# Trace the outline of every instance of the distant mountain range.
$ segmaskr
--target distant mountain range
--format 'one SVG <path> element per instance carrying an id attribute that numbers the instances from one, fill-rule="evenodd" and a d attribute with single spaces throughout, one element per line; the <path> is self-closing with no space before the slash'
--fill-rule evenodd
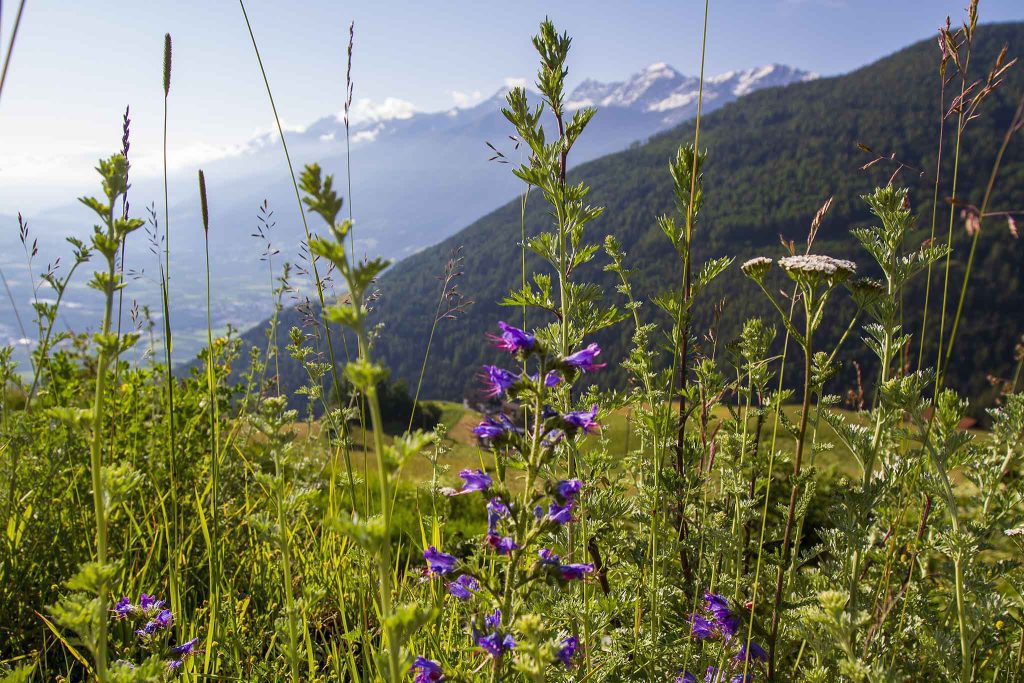
<path id="1" fill-rule="evenodd" d="M 695 237 L 695 262 L 728 254 L 739 262 L 756 255 L 781 256 L 780 235 L 802 246 L 811 218 L 829 195 L 836 198 L 814 244 L 814 251 L 859 261 L 863 273 L 873 275 L 868 258 L 848 229 L 875 222 L 860 196 L 887 182 L 897 167 L 884 162 L 862 169 L 871 158 L 857 147 L 862 142 L 925 173 L 904 169 L 896 181 L 911 187 L 910 201 L 920 220 L 907 245 L 918 244 L 928 237 L 939 120 L 937 50 L 931 38 L 846 75 L 755 92 L 712 113 L 702 123 L 701 145 L 710 153 L 704 168 L 706 201 Z M 426 398 L 460 399 L 477 391 L 480 364 L 502 360 L 484 337 L 500 319 L 518 320 L 519 312 L 498 304 L 520 281 L 520 204 L 513 200 L 434 246 L 401 261 L 381 277 L 377 313 L 385 328 L 375 351 L 396 377 L 415 385 L 440 290 L 436 277 L 452 249 L 462 246 L 465 257 L 461 289 L 476 302 L 460 319 L 440 323 L 422 391 Z M 600 243 L 605 234 L 615 234 L 626 251 L 636 296 L 646 300 L 680 278 L 680 262 L 656 223 L 656 216 L 673 212 L 673 192 L 667 166 L 679 145 L 693 140 L 693 125 L 686 123 L 654 136 L 647 143 L 577 166 L 568 181 L 590 183 L 589 202 L 607 209 L 588 229 L 589 241 Z M 994 218 L 985 225 L 948 381 L 983 405 L 992 400 L 987 375 L 1011 376 L 1015 345 L 1024 333 L 1024 244 Z M 1016 66 L 967 131 L 960 156 L 960 199 L 978 204 L 1001 141 L 1024 88 L 1024 69 Z M 735 264 L 708 292 L 695 311 L 695 331 L 699 340 L 712 322 L 714 305 L 726 301 L 716 336 L 722 345 L 732 340 L 745 318 L 756 314 L 774 322 L 774 314 Z M 662 116 L 676 115 L 657 111 L 663 102 L 682 102 L 681 91 L 659 85 L 676 77 L 669 68 L 656 65 L 624 84 L 582 84 L 573 98 L 611 104 L 599 112 L 594 123 L 616 118 L 616 101 Z M 1024 208 L 1024 147 L 1017 138 L 1007 151 L 992 206 L 1003 210 Z M 971 61 L 987 69 L 1003 46 L 1024 47 L 1024 22 L 981 26 Z M 618 364 L 630 347 L 631 321 L 599 335 L 608 367 L 599 381 L 623 387 L 627 379 Z M 924 295 L 924 277 L 915 280 L 905 295 L 905 329 L 913 335 L 914 364 Z M 615 275 L 601 271 L 606 259 L 600 255 L 575 277 L 601 283 L 608 299 L 617 299 Z M 951 291 L 958 294 L 969 242 L 957 217 Z M 528 235 L 547 228 L 552 220 L 543 201 L 531 201 L 525 218 Z M 845 347 L 844 359 L 859 361 L 866 383 L 872 376 L 872 356 L 855 337 Z M 281 387 L 295 389 L 307 375 L 290 360 L 281 357 Z M 857 385 L 856 369 L 848 362 L 828 390 L 839 393 Z M 840 315 L 828 318 L 820 333 L 822 348 L 839 335 Z M 753 74 L 718 77 L 732 94 L 746 88 Z M 287 310 L 279 324 L 283 330 L 303 322 L 296 310 Z M 951 208 L 944 201 L 938 208 L 940 234 L 944 234 Z M 931 321 L 936 324 L 942 288 L 931 292 Z M 934 365 L 936 330 L 925 350 L 925 365 Z M 665 323 L 654 306 L 641 308 L 643 319 Z M 246 333 L 249 343 L 264 344 L 264 327 Z M 527 271 L 547 272 L 547 267 L 531 256 Z M 944 159 L 945 194 L 953 161 L 951 153 Z M 533 326 L 544 323 L 541 313 L 531 313 Z"/>
<path id="2" fill-rule="evenodd" d="M 400 260 L 434 244 L 518 194 L 522 187 L 505 166 L 490 162 L 489 141 L 515 161 L 519 158 L 501 110 L 506 89 L 473 106 L 429 113 L 407 112 L 396 118 L 363 121 L 351 127 L 352 202 L 358 251 Z M 214 289 L 214 324 L 220 328 L 229 323 L 245 329 L 270 313 L 266 267 L 260 260 L 262 246 L 254 237 L 258 207 L 266 198 L 277 226 L 269 232 L 279 253 L 274 260 L 302 263 L 300 246 L 304 233 L 288 171 L 276 133 L 255 138 L 228 157 L 203 165 L 209 188 Z M 573 155 L 574 165 L 618 151 L 694 116 L 699 80 L 659 62 L 618 83 L 582 82 L 570 95 L 575 106 L 593 104 L 601 110 Z M 205 338 L 204 275 L 202 268 L 202 242 L 194 170 L 171 177 L 172 322 L 177 333 L 176 354 L 183 360 L 197 352 Z M 305 163 L 316 162 L 343 181 L 346 169 L 344 124 L 332 114 L 318 120 L 301 131 L 285 133 L 297 173 Z M 756 90 L 814 79 L 814 73 L 775 64 L 713 76 L 704 83 L 705 113 Z M 40 261 L 69 253 L 62 245 L 65 234 L 85 235 L 92 221 L 87 209 L 72 203 L 28 218 L 40 243 Z M 9 280 L 26 324 L 31 316 L 29 280 L 14 216 L 0 216 L 0 264 Z M 149 304 L 154 315 L 161 309 L 153 279 L 157 266 L 150 242 L 141 233 L 129 241 L 126 268 L 149 273 L 135 280 L 125 295 Z M 99 300 L 94 291 L 73 287 L 65 313 L 67 325 L 80 330 L 97 324 Z M 153 180 L 138 180 L 132 188 L 131 201 L 135 214 L 145 216 L 143 207 L 156 200 L 161 223 L 163 187 Z M 22 337 L 6 299 L 0 297 L 0 344 Z"/>

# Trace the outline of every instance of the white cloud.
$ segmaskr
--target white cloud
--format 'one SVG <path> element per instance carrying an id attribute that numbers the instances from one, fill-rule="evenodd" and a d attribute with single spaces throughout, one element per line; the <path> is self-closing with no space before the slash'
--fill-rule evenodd
<path id="1" fill-rule="evenodd" d="M 504 77 L 504 83 L 505 87 L 511 89 L 511 88 L 520 87 L 526 88 L 528 85 L 528 80 L 523 77 Z"/>
<path id="2" fill-rule="evenodd" d="M 384 123 L 378 123 L 378 124 L 368 129 L 356 132 L 352 137 L 352 143 L 367 142 L 371 142 L 375 140 L 384 127 Z"/>
<path id="3" fill-rule="evenodd" d="M 450 94 L 456 107 L 461 108 L 465 108 L 474 105 L 482 99 L 482 93 L 478 90 L 474 90 L 473 92 L 469 93 L 458 91 L 450 91 Z"/>
<path id="4" fill-rule="evenodd" d="M 416 107 L 409 101 L 394 97 L 386 97 L 382 102 L 375 102 L 368 98 L 358 100 L 352 107 L 351 120 L 361 122 L 384 121 L 394 119 L 408 119 L 417 111 Z"/>

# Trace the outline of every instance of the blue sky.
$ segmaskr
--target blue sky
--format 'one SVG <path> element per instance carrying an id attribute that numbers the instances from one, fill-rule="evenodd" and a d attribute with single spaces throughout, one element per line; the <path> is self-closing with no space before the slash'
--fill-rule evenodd
<path id="1" fill-rule="evenodd" d="M 220 155 L 271 127 L 272 118 L 238 3 L 231 0 L 122 1 L 94 0 L 29 0 L 0 108 L 0 213 L 12 213 L 14 197 L 38 204 L 40 181 L 64 185 L 92 172 L 89 161 L 118 147 L 123 106 L 132 105 L 134 164 L 138 173 L 157 172 L 162 109 L 161 70 L 162 36 L 170 31 L 175 47 L 170 109 L 171 165 L 183 169 Z M 556 2 L 403 1 L 251 0 L 247 6 L 285 124 L 298 127 L 342 109 L 348 21 L 356 20 L 355 99 L 362 115 L 408 110 L 440 110 L 489 96 L 509 78 L 531 77 L 536 68 L 529 37 L 545 14 L 574 36 L 570 79 L 619 80 L 653 62 L 666 61 L 684 73 L 698 73 L 703 2 L 699 0 L 628 2 L 560 0 Z M 848 71 L 922 38 L 932 37 L 947 14 L 961 17 L 966 0 L 711 0 L 707 70 L 709 74 L 776 61 L 827 75 Z M 1024 20 L 1024 4 L 1018 0 L 981 0 L 982 21 Z M 6 2 L 0 32 L 9 34 L 15 2 Z"/>

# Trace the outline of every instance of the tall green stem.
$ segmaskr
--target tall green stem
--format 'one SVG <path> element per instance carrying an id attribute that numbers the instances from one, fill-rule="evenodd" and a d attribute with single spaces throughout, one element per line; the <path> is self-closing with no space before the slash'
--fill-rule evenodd
<path id="1" fill-rule="evenodd" d="M 771 625 L 769 659 L 769 679 L 775 680 L 778 632 L 781 619 L 781 610 L 786 574 L 785 566 L 788 562 L 796 508 L 799 496 L 799 481 L 809 412 L 810 408 L 813 352 L 811 339 L 813 302 L 806 298 L 805 303 L 805 312 L 806 322 L 803 348 L 804 352 L 804 374 L 803 397 L 793 470 L 793 481 L 783 540 L 782 559 L 778 572 Z"/>

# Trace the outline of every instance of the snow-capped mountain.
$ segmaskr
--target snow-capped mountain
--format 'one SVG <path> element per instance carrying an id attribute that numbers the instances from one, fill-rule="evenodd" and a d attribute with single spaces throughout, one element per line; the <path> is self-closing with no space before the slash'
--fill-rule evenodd
<path id="1" fill-rule="evenodd" d="M 522 183 L 510 172 L 510 166 L 491 162 L 490 141 L 515 164 L 522 153 L 508 137 L 513 131 L 501 112 L 507 88 L 470 107 L 427 113 L 391 106 L 389 115 L 368 118 L 350 128 L 352 191 L 344 200 L 354 208 L 356 248 L 362 254 L 400 259 L 439 241 L 522 192 Z M 255 138 L 220 160 L 203 164 L 209 194 L 211 256 L 215 265 L 215 318 L 242 328 L 266 317 L 270 303 L 266 296 L 253 296 L 253 282 L 266 283 L 266 264 L 259 260 L 264 247 L 254 237 L 259 207 L 266 199 L 277 223 L 270 235 L 280 253 L 273 263 L 302 263 L 301 248 L 304 232 L 289 174 L 276 134 Z M 577 164 L 620 150 L 692 118 L 696 113 L 699 78 L 682 74 L 666 64 L 657 63 L 620 82 L 582 81 L 567 98 L 572 107 L 595 106 L 599 111 L 571 153 L 570 164 Z M 171 177 L 171 230 L 176 233 L 172 256 L 172 292 L 178 301 L 203 301 L 202 240 L 193 169 Z M 286 132 L 289 150 L 297 172 L 306 163 L 316 162 L 339 179 L 337 186 L 347 193 L 345 128 L 339 116 L 325 116 L 298 132 Z M 786 66 L 769 65 L 707 77 L 704 87 L 704 114 L 754 90 L 811 79 L 815 75 Z M 84 206 L 70 204 L 32 217 L 46 258 L 67 254 L 62 236 L 74 231 L 59 226 L 89 226 L 92 220 Z M 0 265 L 11 274 L 24 269 L 16 228 L 0 230 Z M 189 333 L 206 326 L 199 306 L 173 315 L 183 355 L 192 352 Z M 143 236 L 128 242 L 127 268 L 155 272 L 157 265 Z M 131 205 L 140 208 L 162 199 L 162 188 L 156 180 L 140 179 L 133 184 Z M 65 310 L 76 330 L 95 322 L 89 303 L 95 298 L 82 294 L 83 309 Z M 130 293 L 159 311 L 158 302 L 145 300 L 153 293 L 141 278 Z M 16 334 L 8 312 L 0 312 L 0 336 Z M 17 297 L 28 303 L 27 278 L 19 278 Z M 311 231 L 323 231 L 315 216 L 309 217 Z M 302 289 L 301 276 L 293 283 Z"/>
<path id="2" fill-rule="evenodd" d="M 619 107 L 660 115 L 662 125 L 669 126 L 677 124 L 696 114 L 700 83 L 699 78 L 682 74 L 669 65 L 659 62 L 650 65 L 624 82 L 603 83 L 587 79 L 573 91 L 569 99 L 571 106 Z M 759 89 L 814 79 L 816 74 L 783 65 L 772 64 L 739 71 L 729 71 L 706 79 L 703 93 L 705 112 Z"/>

